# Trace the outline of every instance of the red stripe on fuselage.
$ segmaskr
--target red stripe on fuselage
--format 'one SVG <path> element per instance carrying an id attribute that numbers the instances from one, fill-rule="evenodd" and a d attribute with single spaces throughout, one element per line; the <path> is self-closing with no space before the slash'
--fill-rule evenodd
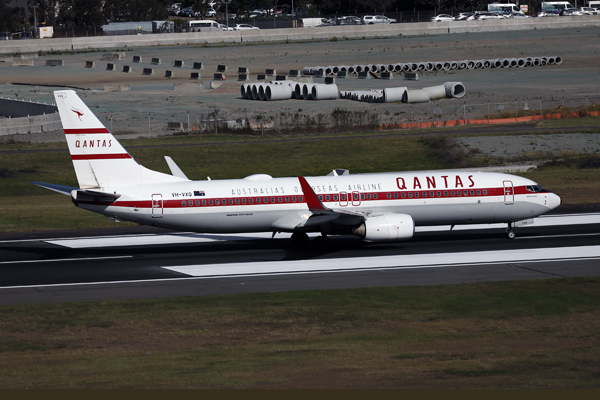
<path id="1" fill-rule="evenodd" d="M 112 159 L 129 159 L 133 158 L 128 154 L 126 153 L 122 153 L 120 154 L 91 154 L 75 155 L 71 155 L 72 160 L 91 160 Z"/>
<path id="2" fill-rule="evenodd" d="M 65 134 L 110 134 L 110 132 L 105 128 L 80 128 L 76 129 L 64 129 Z"/>

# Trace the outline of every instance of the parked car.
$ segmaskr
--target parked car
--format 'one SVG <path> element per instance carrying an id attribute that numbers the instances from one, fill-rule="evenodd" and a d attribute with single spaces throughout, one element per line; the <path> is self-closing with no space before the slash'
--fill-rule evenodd
<path id="1" fill-rule="evenodd" d="M 475 15 L 475 19 L 478 20 L 498 19 L 505 19 L 504 15 L 498 13 L 490 12 L 476 12 Z"/>
<path id="2" fill-rule="evenodd" d="M 584 14 L 578 9 L 563 9 L 560 13 L 561 16 L 580 16 Z"/>
<path id="3" fill-rule="evenodd" d="M 435 16 L 430 19 L 430 22 L 436 22 L 453 21 L 456 19 L 450 15 L 446 14 L 440 14 Z"/>
<path id="4" fill-rule="evenodd" d="M 598 14 L 597 10 L 591 7 L 581 7 L 579 10 L 581 11 L 583 15 L 596 15 Z"/>
<path id="5" fill-rule="evenodd" d="M 354 16 L 343 16 L 337 19 L 337 24 L 340 25 L 360 25 L 362 20 L 358 17 Z"/>
<path id="6" fill-rule="evenodd" d="M 392 22 L 391 19 L 388 18 L 384 16 L 375 16 L 365 15 L 361 20 L 362 24 L 388 24 Z M 396 22 L 395 19 L 394 22 Z"/>
<path id="7" fill-rule="evenodd" d="M 212 9 L 209 9 L 206 14 L 206 17 L 216 17 L 217 15 L 217 14 L 216 10 Z"/>
<path id="8" fill-rule="evenodd" d="M 222 24 L 218 24 L 219 28 L 225 31 L 233 31 L 236 30 L 232 27 L 227 27 L 226 25 Z"/>
<path id="9" fill-rule="evenodd" d="M 472 12 L 468 12 L 464 13 L 459 13 L 454 19 L 458 21 L 466 20 L 473 19 L 474 13 Z"/>
<path id="10" fill-rule="evenodd" d="M 261 28 L 247 24 L 237 24 L 234 29 L 235 30 L 258 30 Z"/>

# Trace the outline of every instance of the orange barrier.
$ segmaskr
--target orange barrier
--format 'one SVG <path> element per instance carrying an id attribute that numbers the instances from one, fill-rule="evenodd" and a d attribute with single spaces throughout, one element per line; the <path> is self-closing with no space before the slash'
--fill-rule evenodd
<path id="1" fill-rule="evenodd" d="M 532 121 L 537 120 L 565 119 L 574 118 L 580 118 L 580 112 L 573 112 L 571 113 L 555 113 L 540 115 L 525 116 L 521 117 L 496 119 L 467 119 L 466 121 L 462 119 L 458 120 L 439 121 L 429 122 L 421 122 L 394 124 L 383 124 L 379 126 L 379 130 L 390 129 L 407 129 L 456 126 L 467 125 L 507 124 Z M 586 115 L 600 117 L 600 111 L 589 111 Z"/>

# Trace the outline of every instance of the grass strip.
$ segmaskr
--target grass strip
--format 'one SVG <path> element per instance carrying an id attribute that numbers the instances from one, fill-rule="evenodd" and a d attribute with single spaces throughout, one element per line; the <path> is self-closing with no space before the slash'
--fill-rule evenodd
<path id="1" fill-rule="evenodd" d="M 541 280 L 416 287 L 396 287 L 267 293 L 161 299 L 10 306 L 0 306 L 0 387 L 5 389 L 26 388 L 420 388 L 575 388 L 599 389 L 600 382 L 600 277 L 577 277 Z"/>

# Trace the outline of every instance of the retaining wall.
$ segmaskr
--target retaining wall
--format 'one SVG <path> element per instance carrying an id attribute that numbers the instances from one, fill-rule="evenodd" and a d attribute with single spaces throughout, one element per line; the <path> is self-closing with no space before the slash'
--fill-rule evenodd
<path id="1" fill-rule="evenodd" d="M 58 111 L 57 107 L 54 105 L 20 100 L 0 98 L 0 116 L 5 117 L 23 117 L 46 114 L 51 114 Z"/>
<path id="2" fill-rule="evenodd" d="M 6 54 L 91 49 L 100 49 L 134 47 L 168 45 L 178 45 L 216 43 L 245 43 L 320 40 L 328 40 L 335 36 L 339 39 L 348 38 L 367 38 L 459 33 L 493 32 L 525 30 L 594 27 L 600 27 L 600 14 L 591 16 L 581 16 L 550 18 L 540 18 L 470 21 L 431 22 L 375 25 L 351 25 L 326 27 L 271 29 L 239 31 L 223 31 L 161 34 L 87 37 L 0 41 L 0 54 Z"/>

